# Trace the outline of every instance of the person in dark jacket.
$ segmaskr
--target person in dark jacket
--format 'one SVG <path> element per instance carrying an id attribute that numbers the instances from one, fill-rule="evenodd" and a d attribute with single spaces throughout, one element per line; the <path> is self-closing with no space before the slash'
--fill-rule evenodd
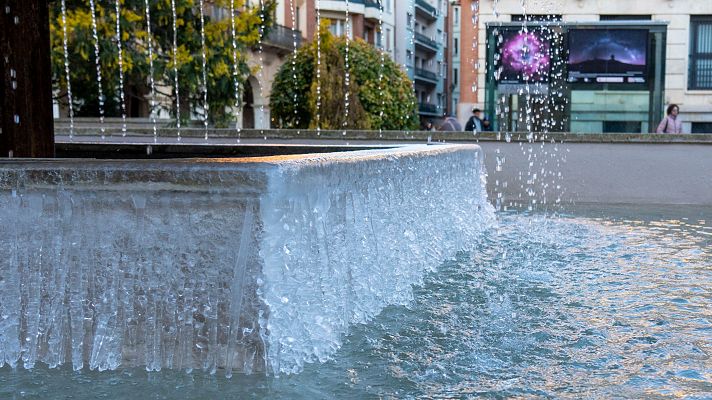
<path id="1" fill-rule="evenodd" d="M 490 121 L 484 117 L 483 119 L 481 111 L 478 107 L 473 109 L 473 114 L 468 121 L 465 127 L 465 131 L 476 133 L 489 130 L 490 125 Z"/>

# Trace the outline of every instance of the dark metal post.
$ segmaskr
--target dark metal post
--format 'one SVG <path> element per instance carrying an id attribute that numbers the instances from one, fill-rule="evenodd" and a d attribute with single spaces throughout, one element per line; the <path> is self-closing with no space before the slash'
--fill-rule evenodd
<path id="1" fill-rule="evenodd" d="M 49 5 L 47 0 L 0 0 L 0 63 L 2 70 L 2 81 L 0 87 L 0 104 L 2 133 L 0 133 L 0 157 L 54 157 L 53 110 L 49 23 Z"/>

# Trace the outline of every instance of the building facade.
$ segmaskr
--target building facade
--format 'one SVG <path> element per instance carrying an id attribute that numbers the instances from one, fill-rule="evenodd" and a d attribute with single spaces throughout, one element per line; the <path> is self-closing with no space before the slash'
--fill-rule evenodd
<path id="1" fill-rule="evenodd" d="M 317 26 L 317 15 L 322 19 L 328 19 L 330 23 L 330 31 L 335 35 L 344 35 L 348 34 L 351 39 L 360 38 L 372 45 L 387 52 L 393 59 L 396 38 L 395 33 L 395 0 L 382 0 L 382 10 L 381 3 L 375 0 L 306 0 L 279 0 L 277 6 L 277 23 L 302 32 L 303 39 L 310 40 L 315 37 Z"/>
<path id="2" fill-rule="evenodd" d="M 447 106 L 447 87 L 448 66 L 447 62 L 448 40 L 448 33 L 446 27 L 448 4 L 445 0 L 396 0 L 396 48 L 395 61 L 403 66 L 414 84 L 414 89 L 418 106 L 418 111 L 422 122 L 430 120 L 435 122 L 446 114 Z"/>
<path id="3" fill-rule="evenodd" d="M 474 47 L 464 39 L 459 42 L 462 64 L 460 74 L 460 97 L 458 107 L 458 119 L 465 122 L 473 106 L 485 107 L 486 52 L 475 50 L 485 48 L 487 24 L 516 21 L 526 15 L 530 20 L 553 19 L 568 23 L 581 23 L 605 21 L 616 21 L 623 24 L 627 21 L 659 21 L 667 23 L 667 38 L 664 49 L 664 104 L 679 104 L 685 133 L 712 132 L 712 2 L 691 0 L 632 0 L 628 1 L 610 0 L 528 0 L 524 10 L 520 0 L 481 1 L 461 0 L 461 21 L 468 20 L 468 10 L 475 8 L 479 10 L 477 24 L 462 24 L 461 34 L 463 38 L 472 37 L 480 44 Z M 605 92 L 581 91 L 576 98 L 571 99 L 572 110 L 613 110 L 617 108 L 633 107 L 631 103 L 646 102 L 645 96 L 625 91 L 609 90 Z M 570 131 L 606 131 L 606 123 L 598 124 L 572 117 Z M 474 73 L 469 74 L 469 55 L 476 59 Z M 468 95 L 467 86 L 475 86 L 473 96 Z M 643 126 L 642 130 L 647 132 L 655 129 L 651 126 Z M 472 28 L 474 32 L 465 32 Z M 467 57 L 464 52 L 471 52 Z M 662 119 L 662 114 L 655 117 Z"/>
<path id="4" fill-rule="evenodd" d="M 450 70 L 448 86 L 449 92 L 449 101 L 447 113 L 453 116 L 457 115 L 457 109 L 461 94 L 460 87 L 461 56 L 460 45 L 462 37 L 461 34 L 461 4 L 459 0 L 451 3 L 449 16 L 450 38 Z"/>

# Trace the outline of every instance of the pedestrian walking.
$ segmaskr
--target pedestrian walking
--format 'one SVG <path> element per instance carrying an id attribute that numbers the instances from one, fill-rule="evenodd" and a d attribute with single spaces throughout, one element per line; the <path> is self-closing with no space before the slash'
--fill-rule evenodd
<path id="1" fill-rule="evenodd" d="M 667 109 L 666 116 L 660 123 L 657 128 L 657 133 L 662 134 L 682 134 L 682 122 L 679 116 L 679 106 L 675 104 L 670 104 Z"/>

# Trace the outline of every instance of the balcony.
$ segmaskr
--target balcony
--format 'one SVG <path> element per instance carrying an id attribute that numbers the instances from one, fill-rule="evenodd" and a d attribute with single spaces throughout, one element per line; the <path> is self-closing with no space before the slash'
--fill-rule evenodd
<path id="1" fill-rule="evenodd" d="M 419 103 L 418 106 L 419 114 L 421 115 L 432 116 L 441 116 L 441 113 L 438 106 L 434 104 L 424 103 Z"/>
<path id="2" fill-rule="evenodd" d="M 264 41 L 264 46 L 273 48 L 280 52 L 287 53 L 293 51 L 295 38 L 297 47 L 300 47 L 302 39 L 301 31 L 295 30 L 285 26 L 274 24 L 269 30 L 267 36 Z"/>
<path id="3" fill-rule="evenodd" d="M 439 45 L 436 41 L 420 33 L 417 32 L 414 34 L 416 46 L 420 46 L 426 51 L 433 52 L 437 52 Z"/>
<path id="4" fill-rule="evenodd" d="M 414 76 L 416 80 L 425 81 L 423 82 L 437 85 L 438 82 L 438 77 L 434 72 L 420 68 L 414 68 Z"/>
<path id="5" fill-rule="evenodd" d="M 437 9 L 428 3 L 424 0 L 415 0 L 415 9 L 417 14 L 431 21 L 437 20 L 439 13 Z"/>
<path id="6" fill-rule="evenodd" d="M 380 7 L 380 2 L 376 0 L 364 0 L 363 3 L 365 6 L 366 7 L 374 8 L 379 9 Z"/>

